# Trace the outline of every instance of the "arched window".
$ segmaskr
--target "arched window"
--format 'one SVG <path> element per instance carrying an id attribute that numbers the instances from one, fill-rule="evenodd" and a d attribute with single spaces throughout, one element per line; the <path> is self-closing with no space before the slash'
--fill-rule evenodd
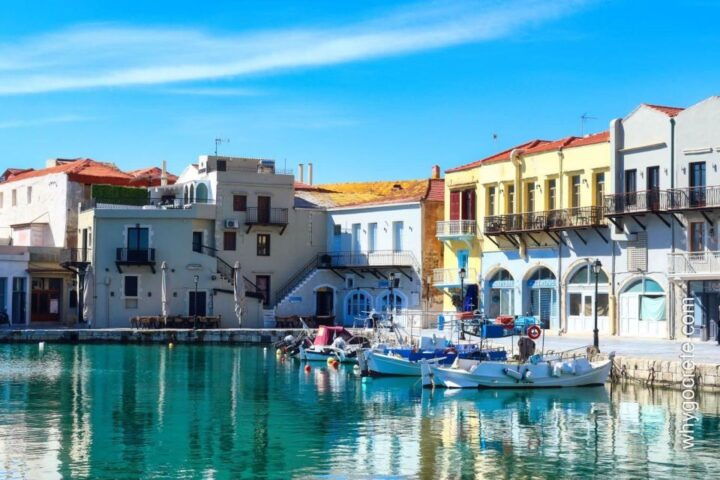
<path id="1" fill-rule="evenodd" d="M 546 267 L 540 267 L 533 272 L 527 282 L 528 289 L 524 290 L 529 297 L 528 313 L 540 320 L 543 328 L 550 328 L 551 318 L 556 318 L 557 303 L 556 299 L 557 291 L 557 283 L 555 274 Z"/>
<path id="2" fill-rule="evenodd" d="M 198 203 L 206 203 L 208 199 L 208 189 L 206 185 L 201 183 L 197 185 L 197 186 L 195 194 L 196 198 L 195 201 Z"/>
<path id="3" fill-rule="evenodd" d="M 595 274 L 591 270 L 590 265 L 585 265 L 581 267 L 570 277 L 569 284 L 581 285 L 586 284 L 595 284 Z M 598 275 L 598 284 L 605 284 L 609 283 L 608 278 L 605 272 L 602 269 Z"/>
<path id="4" fill-rule="evenodd" d="M 663 295 L 664 291 L 662 287 L 655 281 L 646 277 L 645 279 L 639 279 L 632 282 L 624 291 L 624 293 L 632 293 L 651 294 L 649 295 L 656 294 Z"/>
<path id="5" fill-rule="evenodd" d="M 349 294 L 346 299 L 346 307 L 345 311 L 346 315 L 346 320 L 349 321 L 356 319 L 358 317 L 363 317 L 372 309 L 370 296 L 366 293 L 361 291 L 357 291 Z"/>
<path id="6" fill-rule="evenodd" d="M 396 292 L 393 293 L 392 306 L 393 310 L 396 312 L 404 308 L 405 308 L 404 299 L 401 295 Z M 391 298 L 389 293 L 387 293 L 380 297 L 378 307 L 381 312 L 385 312 L 389 310 L 391 306 L 390 301 Z"/>
<path id="7" fill-rule="evenodd" d="M 665 333 L 664 323 L 658 324 L 651 322 L 662 322 L 666 320 L 665 310 L 666 304 L 664 291 L 661 285 L 649 278 L 638 278 L 627 285 L 620 295 L 620 333 L 632 335 L 661 335 Z M 660 329 L 659 325 L 664 325 Z"/>
<path id="8" fill-rule="evenodd" d="M 500 269 L 491 278 L 489 283 L 490 289 L 489 316 L 492 318 L 502 315 L 514 315 L 514 280 L 511 274 L 506 269 Z"/>
<path id="9" fill-rule="evenodd" d="M 556 279 L 555 275 L 552 271 L 545 267 L 542 267 L 535 270 L 528 281 L 548 280 L 552 280 Z"/>

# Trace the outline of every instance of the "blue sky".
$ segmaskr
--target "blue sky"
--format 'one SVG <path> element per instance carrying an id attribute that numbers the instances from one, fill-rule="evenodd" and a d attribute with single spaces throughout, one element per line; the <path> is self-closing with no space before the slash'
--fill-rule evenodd
<path id="1" fill-rule="evenodd" d="M 314 162 L 316 182 L 426 177 L 435 162 L 445 170 L 533 138 L 554 138 L 580 133 L 580 117 L 584 112 L 597 119 L 587 121 L 586 132 L 604 130 L 611 118 L 625 115 L 641 102 L 686 106 L 720 91 L 720 37 L 713 19 L 720 15 L 720 1 L 611 0 L 398 2 L 378 1 L 192 1 L 110 2 L 56 0 L 0 3 L 0 166 L 42 167 L 46 158 L 87 156 L 129 169 L 168 162 L 171 171 L 179 172 L 199 155 L 213 152 L 215 137 L 230 138 L 220 149 L 221 154 L 272 158 L 292 169 L 299 163 Z"/>

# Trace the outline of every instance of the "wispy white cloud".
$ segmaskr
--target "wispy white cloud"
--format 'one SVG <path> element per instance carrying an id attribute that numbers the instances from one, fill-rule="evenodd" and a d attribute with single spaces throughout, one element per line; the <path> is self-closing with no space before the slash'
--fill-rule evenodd
<path id="1" fill-rule="evenodd" d="M 555 0 L 551 2 L 536 0 L 481 1 L 466 0 L 408 7 L 401 11 L 393 11 L 382 17 L 339 27 L 285 29 L 229 35 L 215 34 L 200 30 L 185 29 L 127 27 L 112 25 L 87 25 L 57 32 L 0 44 L 0 94 L 24 94 L 76 89 L 161 84 L 246 76 L 299 68 L 308 68 L 409 53 L 467 43 L 487 41 L 510 36 L 529 27 L 576 11 L 583 0 Z"/>
<path id="2" fill-rule="evenodd" d="M 47 117 L 43 117 L 27 119 L 6 120 L 4 121 L 0 120 L 0 129 L 10 129 L 17 128 L 34 127 L 52 124 L 70 123 L 81 122 L 92 120 L 91 117 L 76 115 L 62 115 L 64 116 Z"/>
<path id="3" fill-rule="evenodd" d="M 232 97 L 257 96 L 265 93 L 257 89 L 247 88 L 221 87 L 185 87 L 181 88 L 165 88 L 159 92 L 176 95 L 205 96 Z"/>

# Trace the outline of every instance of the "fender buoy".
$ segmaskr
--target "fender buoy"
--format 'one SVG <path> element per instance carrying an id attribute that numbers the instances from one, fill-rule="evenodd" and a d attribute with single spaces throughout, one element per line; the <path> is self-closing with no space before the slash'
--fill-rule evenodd
<path id="1" fill-rule="evenodd" d="M 304 370 L 307 373 L 311 372 L 311 366 L 309 365 L 305 365 Z"/>
<path id="2" fill-rule="evenodd" d="M 537 325 L 531 325 L 527 330 L 527 334 L 530 339 L 534 340 L 538 339 L 541 335 L 542 332 L 540 327 Z"/>

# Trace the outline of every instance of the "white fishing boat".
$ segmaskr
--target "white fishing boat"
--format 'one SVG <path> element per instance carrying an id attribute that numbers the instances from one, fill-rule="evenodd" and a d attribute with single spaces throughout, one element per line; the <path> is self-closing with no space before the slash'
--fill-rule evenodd
<path id="1" fill-rule="evenodd" d="M 330 358 L 336 359 L 341 363 L 357 363 L 357 356 L 361 349 L 366 346 L 365 340 L 359 337 L 355 337 L 343 327 L 333 326 L 319 326 L 317 334 L 311 346 L 300 345 L 298 354 L 299 360 L 312 361 L 326 361 Z"/>
<path id="2" fill-rule="evenodd" d="M 452 366 L 446 367 L 433 365 L 427 362 L 421 362 L 422 380 L 424 387 L 465 388 L 527 388 L 578 387 L 594 385 L 603 385 L 609 377 L 614 352 L 607 361 L 590 361 L 586 354 L 564 354 L 543 356 L 535 355 L 527 362 L 500 362 L 457 359 Z"/>

